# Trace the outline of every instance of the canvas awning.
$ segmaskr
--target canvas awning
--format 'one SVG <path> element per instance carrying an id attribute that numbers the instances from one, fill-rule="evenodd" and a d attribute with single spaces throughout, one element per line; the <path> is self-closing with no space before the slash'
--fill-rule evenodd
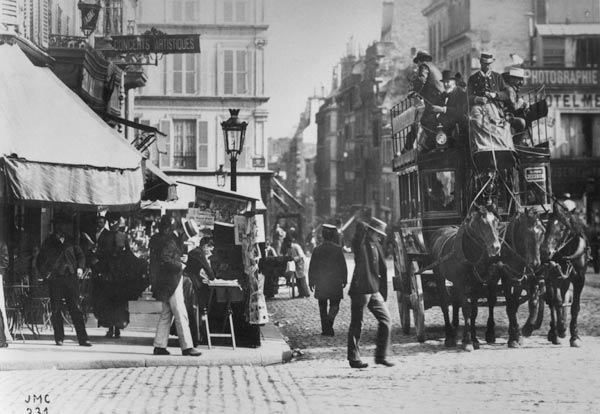
<path id="1" fill-rule="evenodd" d="M 18 46 L 5 43 L 0 45 L 0 147 L 0 163 L 3 185 L 0 191 L 0 197 L 19 202 L 63 203 L 94 209 L 99 206 L 124 208 L 133 207 L 139 203 L 143 190 L 142 156 L 100 118 L 73 92 L 56 77 L 49 68 L 35 67 Z"/>
<path id="2" fill-rule="evenodd" d="M 141 199 L 152 201 L 158 200 L 165 201 L 172 201 L 177 200 L 177 183 L 167 175 L 159 168 L 154 164 L 148 160 L 143 160 L 147 171 L 144 189 L 144 193 Z"/>

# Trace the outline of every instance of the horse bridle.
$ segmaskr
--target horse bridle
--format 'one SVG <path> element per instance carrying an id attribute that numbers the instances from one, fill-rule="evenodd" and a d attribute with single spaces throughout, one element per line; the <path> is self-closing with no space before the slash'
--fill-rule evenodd
<path id="1" fill-rule="evenodd" d="M 511 281 L 519 284 L 523 282 L 523 280 L 529 276 L 536 276 L 536 271 L 532 267 L 527 264 L 527 260 L 516 251 L 512 246 L 516 246 L 514 235 L 514 223 L 510 233 L 510 244 L 506 242 L 506 236 L 502 240 L 502 244 L 506 246 L 516 258 L 524 264 L 524 267 L 522 272 L 518 270 L 507 264 L 503 265 L 510 270 L 513 275 L 511 278 Z M 541 227 L 545 233 L 545 230 L 538 217 L 534 220 L 536 221 L 535 227 Z M 505 231 L 508 232 L 509 223 Z M 514 276 L 521 274 L 521 277 L 516 277 Z"/>

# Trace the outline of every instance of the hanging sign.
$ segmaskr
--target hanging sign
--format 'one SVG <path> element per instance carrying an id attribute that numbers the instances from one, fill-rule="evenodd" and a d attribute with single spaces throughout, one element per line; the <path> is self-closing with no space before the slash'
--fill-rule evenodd
<path id="1" fill-rule="evenodd" d="M 82 32 L 88 36 L 95 31 L 99 15 L 101 8 L 101 4 L 91 4 L 80 2 L 78 3 L 78 7 L 81 12 L 82 24 L 81 28 Z"/>
<path id="2" fill-rule="evenodd" d="M 181 34 L 169 35 L 154 28 L 141 35 L 126 35 L 122 36 L 112 35 L 112 51 L 119 53 L 135 53 L 148 54 L 152 53 L 167 54 L 177 54 L 200 53 L 200 34 Z"/>

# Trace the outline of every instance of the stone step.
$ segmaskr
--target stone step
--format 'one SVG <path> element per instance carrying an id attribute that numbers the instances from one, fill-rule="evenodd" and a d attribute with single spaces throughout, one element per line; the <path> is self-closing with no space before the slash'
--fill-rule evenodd
<path id="1" fill-rule="evenodd" d="M 162 303 L 158 301 L 154 300 L 139 300 L 135 301 L 129 301 L 129 310 L 130 314 L 156 314 L 161 312 L 162 308 Z"/>

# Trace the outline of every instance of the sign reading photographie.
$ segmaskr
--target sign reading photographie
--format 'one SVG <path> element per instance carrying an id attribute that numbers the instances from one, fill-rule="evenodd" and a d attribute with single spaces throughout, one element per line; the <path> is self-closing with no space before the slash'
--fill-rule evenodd
<path id="1" fill-rule="evenodd" d="M 539 86 L 544 85 L 548 87 L 579 86 L 596 86 L 600 85 L 600 77 L 598 69 L 557 68 L 555 69 L 529 68 L 525 68 L 524 79 L 526 85 L 535 85 Z"/>
<path id="2" fill-rule="evenodd" d="M 168 35 L 158 31 L 137 35 L 112 36 L 112 47 L 115 53 L 136 53 L 147 54 L 151 53 L 168 54 L 177 54 L 200 53 L 200 35 L 196 34 L 184 34 Z"/>

